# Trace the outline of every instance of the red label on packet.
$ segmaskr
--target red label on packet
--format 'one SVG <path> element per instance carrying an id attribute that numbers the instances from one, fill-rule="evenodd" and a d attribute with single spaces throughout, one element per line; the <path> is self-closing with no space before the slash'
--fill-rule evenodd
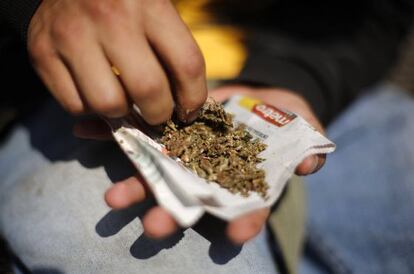
<path id="1" fill-rule="evenodd" d="M 263 119 L 279 127 L 289 124 L 292 120 L 296 118 L 296 115 L 292 113 L 287 113 L 280 110 L 272 106 L 265 104 L 255 104 L 251 111 Z"/>

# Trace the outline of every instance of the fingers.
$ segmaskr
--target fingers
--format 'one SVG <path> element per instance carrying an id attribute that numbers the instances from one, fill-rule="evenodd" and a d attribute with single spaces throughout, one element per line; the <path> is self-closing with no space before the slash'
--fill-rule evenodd
<path id="1" fill-rule="evenodd" d="M 155 54 L 143 37 L 133 36 L 125 36 L 122 31 L 115 35 L 111 41 L 105 41 L 104 46 L 105 52 L 112 63 L 118 70 L 120 74 L 119 77 L 129 96 L 134 103 L 139 107 L 142 116 L 146 122 L 152 125 L 157 125 L 162 123 L 171 118 L 174 106 L 174 101 L 170 89 L 167 77 Z"/>
<path id="2" fill-rule="evenodd" d="M 143 223 L 145 235 L 151 238 L 163 238 L 174 233 L 178 228 L 178 226 L 176 222 L 173 218 L 166 210 L 162 208 L 157 206 L 149 210 L 145 216 L 144 215 Z"/>
<path id="3" fill-rule="evenodd" d="M 242 244 L 256 236 L 261 230 L 267 219 L 269 215 L 271 209 L 261 209 L 256 211 L 249 213 L 233 221 L 228 225 L 227 229 L 227 233 L 229 238 L 233 243 L 238 244 Z"/>
<path id="4" fill-rule="evenodd" d="M 313 155 L 309 156 L 303 160 L 301 164 L 296 168 L 295 173 L 298 175 L 303 175 L 301 176 L 312 174 L 316 172 L 322 168 L 326 160 L 326 154 L 319 154 L 317 155 Z"/>
<path id="5" fill-rule="evenodd" d="M 121 85 L 111 70 L 111 65 L 108 61 L 103 51 L 97 43 L 87 40 L 82 43 L 82 49 L 73 43 L 66 43 L 61 52 L 62 58 L 65 62 L 80 93 L 83 100 L 91 110 L 99 114 L 110 117 L 120 117 L 128 114 L 128 103 L 125 94 Z"/>
<path id="6" fill-rule="evenodd" d="M 322 126 L 307 104 L 303 102 L 301 98 L 295 95 L 294 93 L 276 89 L 251 89 L 241 86 L 223 86 L 212 91 L 208 94 L 213 97 L 217 101 L 223 102 L 235 94 L 243 94 L 255 97 L 273 105 L 293 111 L 299 114 L 321 133 L 325 133 Z M 308 175 L 316 172 L 323 167 L 326 160 L 326 154 L 320 154 L 318 155 L 312 155 L 303 160 L 301 164 L 296 168 L 295 173 L 298 175 Z"/>
<path id="7" fill-rule="evenodd" d="M 32 62 L 38 74 L 47 87 L 59 103 L 69 112 L 76 115 L 85 112 L 85 106 L 82 101 L 74 82 L 67 68 L 66 67 L 54 51 L 50 49 L 50 45 L 48 44 L 47 39 L 39 38 L 36 42 L 31 44 L 31 56 Z"/>
<path id="8" fill-rule="evenodd" d="M 121 209 L 126 208 L 136 203 L 142 202 L 148 196 L 146 186 L 145 188 L 145 183 L 142 179 L 137 176 L 135 176 L 127 179 L 112 186 L 105 194 L 105 200 L 108 205 L 112 208 L 117 209 Z"/>
<path id="9" fill-rule="evenodd" d="M 115 209 L 123 209 L 140 202 L 144 201 L 148 195 L 148 191 L 143 180 L 137 176 L 115 184 L 105 193 L 105 199 L 108 205 Z M 236 244 L 241 244 L 255 237 L 261 230 L 266 221 L 270 211 L 269 209 L 261 209 L 245 215 L 229 223 L 227 229 L 227 233 L 230 240 Z M 143 219 L 143 225 L 145 233 L 148 237 L 155 238 L 163 238 L 174 233 L 178 229 L 178 225 L 172 216 L 164 209 L 158 206 L 156 206 L 147 212 Z"/>
<path id="10" fill-rule="evenodd" d="M 112 135 L 110 129 L 106 123 L 103 120 L 99 119 L 93 119 L 89 120 L 83 120 L 74 125 L 73 132 L 73 133 L 76 137 L 85 139 L 102 140 L 100 141 L 110 140 L 112 139 Z"/>
<path id="11" fill-rule="evenodd" d="M 165 1 L 151 1 L 151 5 L 144 16 L 147 18 L 145 28 L 146 34 L 151 44 L 155 49 L 162 61 L 166 66 L 166 70 L 171 74 L 175 97 L 177 105 L 176 108 L 179 119 L 185 121 L 189 121 L 195 119 L 198 113 L 198 109 L 203 105 L 207 97 L 207 92 L 205 72 L 205 63 L 201 52 L 191 34 L 189 30 L 182 21 L 174 8 L 171 4 L 165 4 Z"/>
<path id="12" fill-rule="evenodd" d="M 82 112 L 86 109 L 108 117 L 121 117 L 128 113 L 129 103 L 134 102 L 140 109 L 143 117 L 150 125 L 161 124 L 171 117 L 175 103 L 179 116 L 183 120 L 190 120 L 197 116 L 197 111 L 205 101 L 207 94 L 204 60 L 189 31 L 169 1 L 129 1 L 115 5 L 111 2 L 95 3 L 91 4 L 87 1 L 78 1 L 72 5 L 67 1 L 62 1 L 57 4 L 43 4 L 41 12 L 37 12 L 35 24 L 31 24 L 29 51 L 36 61 L 43 64 L 47 54 L 53 53 L 59 61 L 47 66 L 47 70 L 39 73 L 60 102 L 73 113 Z M 113 65 L 120 73 L 117 78 L 111 69 Z"/>
<path id="13" fill-rule="evenodd" d="M 112 186 L 105 194 L 105 201 L 112 209 L 124 209 L 134 204 L 144 201 L 148 196 L 148 190 L 143 179 L 138 176 L 134 176 L 127 179 Z M 148 237 L 155 238 L 163 238 L 173 233 L 177 230 L 178 226 L 175 220 L 163 209 L 157 206 L 149 210 L 143 218 L 143 224 L 145 233 Z"/>

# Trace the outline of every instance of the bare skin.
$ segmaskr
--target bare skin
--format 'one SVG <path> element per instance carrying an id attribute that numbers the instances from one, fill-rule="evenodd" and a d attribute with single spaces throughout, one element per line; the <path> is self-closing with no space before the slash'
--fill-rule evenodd
<path id="1" fill-rule="evenodd" d="M 28 49 L 34 68 L 57 101 L 72 114 L 92 113 L 112 117 L 120 117 L 126 115 L 134 104 L 138 106 L 144 119 L 150 124 L 155 125 L 162 123 L 169 119 L 175 110 L 182 121 L 190 121 L 197 116 L 197 112 L 207 98 L 204 59 L 190 32 L 179 16 L 169 0 L 44 0 L 31 20 L 28 32 Z M 279 90 L 255 90 L 245 87 L 226 87 L 212 92 L 212 96 L 222 100 L 234 93 L 239 92 L 253 94 L 267 102 L 300 113 L 318 129 L 323 130 L 306 102 L 300 97 L 290 92 Z M 144 181 L 138 175 L 117 183 L 106 192 L 105 199 L 109 206 L 115 209 L 122 209 L 144 200 L 150 195 Z M 265 209 L 246 215 L 228 224 L 227 234 L 232 241 L 240 244 L 254 237 L 260 230 L 269 214 L 269 210 Z M 143 223 L 146 235 L 156 238 L 162 238 L 174 232 L 177 228 L 177 222 L 161 207 L 153 207 L 144 218 Z M 75 134 L 81 137 L 100 139 L 108 139 L 108 130 L 104 124 L 97 122 L 85 122 L 75 127 Z M 324 164 L 323 156 L 313 156 L 303 162 L 297 169 L 297 173 L 304 175 L 314 172 Z"/>
<path id="2" fill-rule="evenodd" d="M 242 86 L 227 86 L 211 91 L 210 95 L 218 101 L 223 101 L 235 94 L 244 94 L 258 98 L 269 104 L 298 113 L 303 117 L 318 130 L 323 133 L 323 128 L 310 107 L 303 98 L 291 91 L 273 88 L 263 89 L 258 89 Z M 138 175 L 136 175 L 113 185 L 105 194 L 105 199 L 108 205 L 114 209 L 123 209 L 135 204 L 143 201 L 151 195 L 143 179 Z M 270 213 L 270 209 L 261 209 L 243 216 L 229 223 L 227 227 L 227 235 L 231 241 L 237 244 L 241 244 L 253 238 L 260 232 L 266 221 Z M 143 222 L 144 229 L 147 236 L 155 238 L 163 238 L 173 233 L 179 228 L 175 221 L 165 210 L 158 206 L 154 206 L 144 217 Z M 107 126 L 101 121 L 84 121 L 76 125 L 74 129 L 75 135 L 82 138 L 88 138 L 102 140 L 111 138 Z M 296 169 L 296 174 L 301 175 L 307 175 L 318 171 L 325 164 L 325 155 L 314 155 L 305 159 Z"/>
<path id="3" fill-rule="evenodd" d="M 52 94 L 65 109 L 74 114 L 95 113 L 111 117 L 119 117 L 127 114 L 133 102 L 139 107 L 145 120 L 150 124 L 156 125 L 168 120 L 175 109 L 182 120 L 190 120 L 197 116 L 197 111 L 207 98 L 204 59 L 188 28 L 183 22 L 170 1 L 162 0 L 44 0 L 31 20 L 28 32 L 28 49 L 35 69 Z"/>

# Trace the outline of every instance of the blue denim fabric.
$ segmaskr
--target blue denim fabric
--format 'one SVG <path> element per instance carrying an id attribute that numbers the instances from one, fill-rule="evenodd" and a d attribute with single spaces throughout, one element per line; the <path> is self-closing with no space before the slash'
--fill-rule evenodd
<path id="1" fill-rule="evenodd" d="M 390 273 L 397 274 L 414 273 L 414 99 L 395 87 L 386 85 L 371 91 L 352 106 L 329 128 L 328 135 L 337 143 L 337 151 L 328 157 L 327 165 L 318 173 L 307 178 L 308 204 L 309 210 L 307 255 L 302 265 L 302 273 L 319 273 L 322 265 L 330 273 L 356 273 L 367 274 Z"/>
<path id="2" fill-rule="evenodd" d="M 257 238 L 241 247 L 230 244 L 224 234 L 225 224 L 215 219 L 205 217 L 196 227 L 180 231 L 165 240 L 157 241 L 146 238 L 143 234 L 141 219 L 146 210 L 152 205 L 153 201 L 144 202 L 126 210 L 114 211 L 106 206 L 103 198 L 105 190 L 114 182 L 134 174 L 134 170 L 118 147 L 110 142 L 78 141 L 71 134 L 73 120 L 54 103 L 49 101 L 35 113 L 15 127 L 0 146 L 0 232 L 7 240 L 11 248 L 26 268 L 35 273 L 175 273 L 179 274 L 192 273 L 236 273 L 241 274 L 277 272 L 269 248 L 266 231 L 262 232 Z"/>
<path id="3" fill-rule="evenodd" d="M 27 267 L 35 273 L 260 273 L 276 273 L 269 250 L 265 230 L 259 237 L 240 248 L 230 245 L 223 236 L 223 224 L 207 218 L 193 229 L 185 230 L 162 242 L 152 241 L 143 236 L 140 219 L 151 202 L 144 203 L 123 211 L 111 211 L 103 202 L 103 193 L 113 182 L 134 172 L 117 147 L 110 143 L 78 141 L 71 136 L 72 119 L 61 111 L 54 103 L 48 102 L 40 111 L 17 126 L 0 146 L 0 233 L 7 238 L 13 250 Z M 338 144 L 338 150 L 330 156 L 324 169 L 307 179 L 309 215 L 306 252 L 301 265 L 301 273 L 310 274 L 335 273 L 414 273 L 414 232 L 414 168 L 414 121 L 414 100 L 393 86 L 382 86 L 357 101 L 329 128 L 328 135 Z"/>

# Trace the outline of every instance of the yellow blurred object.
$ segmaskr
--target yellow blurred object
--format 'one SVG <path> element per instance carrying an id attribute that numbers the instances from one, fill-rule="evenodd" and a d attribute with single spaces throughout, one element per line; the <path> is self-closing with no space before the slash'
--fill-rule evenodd
<path id="1" fill-rule="evenodd" d="M 254 107 L 258 104 L 262 103 L 262 101 L 261 100 L 249 97 L 242 97 L 239 102 L 239 105 L 245 108 L 250 111 L 252 111 Z"/>
<path id="2" fill-rule="evenodd" d="M 235 27 L 219 25 L 212 23 L 211 17 L 205 12 L 203 12 L 202 7 L 206 2 L 205 0 L 181 0 L 176 2 L 176 7 L 183 19 L 191 30 L 193 35 L 200 47 L 206 61 L 207 78 L 212 79 L 230 79 L 236 77 L 239 73 L 244 63 L 246 56 L 246 50 L 242 42 L 243 37 L 243 33 Z"/>
<path id="3" fill-rule="evenodd" d="M 111 69 L 114 74 L 114 75 L 118 76 L 122 75 L 121 74 L 118 68 L 114 66 L 111 66 Z"/>

